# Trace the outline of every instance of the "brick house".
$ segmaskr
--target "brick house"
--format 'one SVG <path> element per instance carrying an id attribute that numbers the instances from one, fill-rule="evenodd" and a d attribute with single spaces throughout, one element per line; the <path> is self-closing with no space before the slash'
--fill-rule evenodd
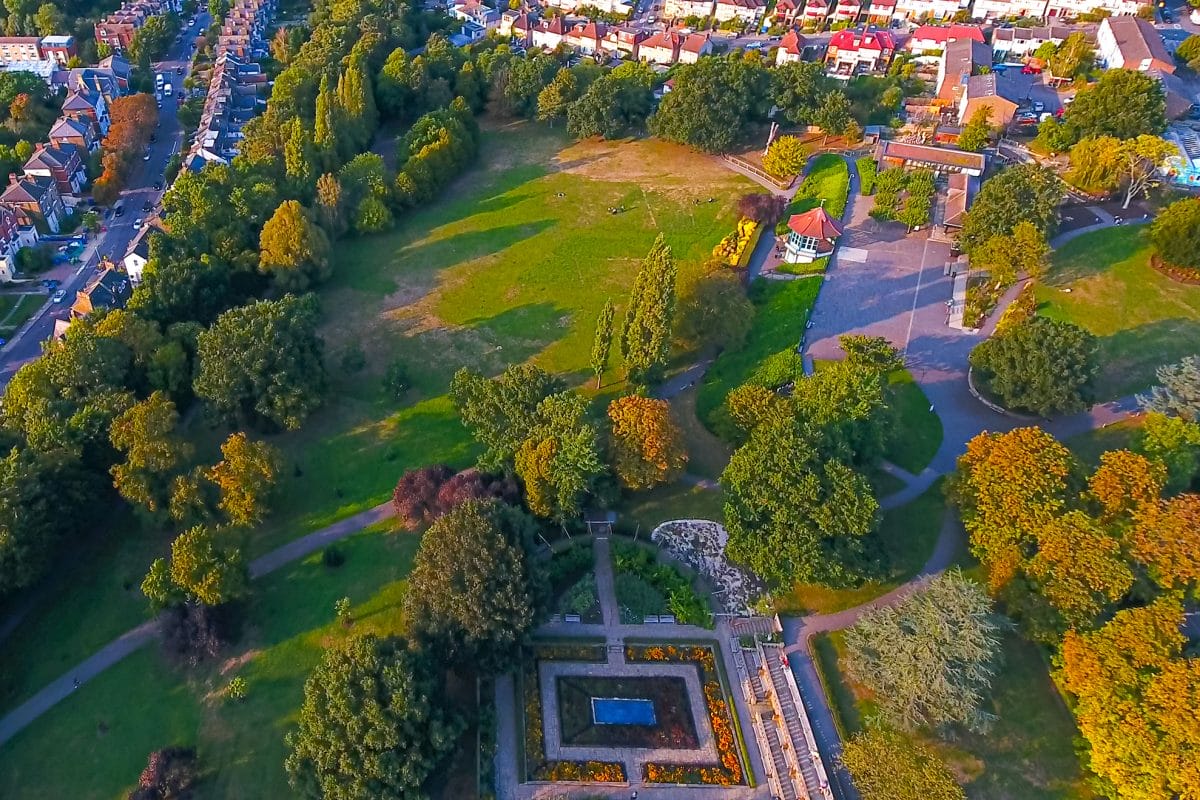
<path id="1" fill-rule="evenodd" d="M 827 72 L 836 77 L 848 77 L 865 72 L 872 72 L 886 69 L 895 51 L 895 42 L 890 32 L 870 29 L 847 30 L 837 31 L 831 38 L 826 51 L 825 61 Z"/>
<path id="2" fill-rule="evenodd" d="M 63 202 L 54 179 L 42 176 L 28 175 L 19 178 L 14 174 L 10 174 L 10 183 L 0 195 L 0 203 L 6 203 L 21 208 L 42 222 L 51 233 L 58 233 L 65 213 Z"/>
<path id="3" fill-rule="evenodd" d="M 86 171 L 81 149 L 72 144 L 66 144 L 62 146 L 39 144 L 36 150 L 23 167 L 24 174 L 52 178 L 61 196 L 80 194 L 87 180 Z"/>

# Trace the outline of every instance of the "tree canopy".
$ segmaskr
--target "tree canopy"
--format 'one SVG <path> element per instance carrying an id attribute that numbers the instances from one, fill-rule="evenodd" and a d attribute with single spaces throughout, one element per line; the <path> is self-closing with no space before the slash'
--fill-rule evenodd
<path id="1" fill-rule="evenodd" d="M 845 635 L 847 674 L 873 691 L 882 714 L 894 726 L 907 730 L 961 726 L 971 730 L 985 730 L 991 719 L 984 706 L 990 687 L 1000 665 L 1002 621 L 996 616 L 990 599 L 980 587 L 954 570 L 935 577 L 895 606 L 871 609 Z"/>
<path id="2" fill-rule="evenodd" d="M 285 291 L 302 291 L 328 278 L 330 271 L 330 245 L 324 231 L 310 220 L 304 208 L 296 200 L 288 200 L 281 204 L 269 220 L 264 224 L 260 238 L 260 269 L 273 275 L 278 286 Z"/>
<path id="3" fill-rule="evenodd" d="M 404 639 L 364 636 L 328 650 L 306 682 L 297 728 L 287 735 L 288 755 L 284 764 L 294 791 L 313 800 L 407 800 L 423 796 L 422 787 L 427 778 L 452 749 L 464 723 L 443 702 L 438 667 L 426 653 L 412 649 Z"/>
<path id="4" fill-rule="evenodd" d="M 1193 270 L 1200 270 L 1200 198 L 1187 198 L 1173 203 L 1161 210 L 1151 225 L 1151 240 L 1158 255 L 1168 264 Z"/>
<path id="5" fill-rule="evenodd" d="M 1160 413 L 1169 416 L 1175 416 L 1191 422 L 1200 422 L 1200 354 L 1186 357 L 1177 363 L 1161 366 L 1155 371 L 1158 383 L 1149 393 L 1139 398 L 1139 403 L 1143 409 Z"/>
<path id="6" fill-rule="evenodd" d="M 197 396 L 208 401 L 214 409 L 235 422 L 263 424 L 294 430 L 323 402 L 326 379 L 322 358 L 322 343 L 316 332 L 317 314 L 315 298 L 288 295 L 279 300 L 262 300 L 224 312 L 210 328 L 200 335 L 198 343 L 198 367 L 194 388 Z"/>
<path id="7" fill-rule="evenodd" d="M 764 118 L 770 107 L 769 90 L 771 78 L 757 55 L 727 57 L 703 58 L 694 64 L 680 66 L 674 73 L 674 89 L 664 96 L 656 112 L 649 120 L 651 132 L 663 138 L 715 153 L 728 152 L 744 138 L 749 125 Z"/>
<path id="8" fill-rule="evenodd" d="M 644 384 L 659 379 L 668 359 L 676 302 L 677 266 L 671 249 L 661 232 L 642 263 L 634 282 L 619 339 L 620 349 L 629 371 L 630 380 L 636 384 Z"/>
<path id="9" fill-rule="evenodd" d="M 976 345 L 969 358 L 977 380 L 1007 408 L 1028 411 L 1044 416 L 1078 411 L 1086 407 L 1091 398 L 1091 383 L 1097 369 L 1095 358 L 1097 347 L 1095 336 L 1071 323 L 1034 316 Z"/>
<path id="10" fill-rule="evenodd" d="M 631 395 L 614 399 L 608 406 L 610 456 L 614 471 L 623 486 L 636 490 L 644 490 L 674 480 L 682 471 L 688 459 L 682 432 L 677 424 L 666 400 Z"/>
<path id="11" fill-rule="evenodd" d="M 971 253 L 993 236 L 1011 234 L 1019 222 L 1029 221 L 1044 235 L 1052 234 L 1057 221 L 1057 209 L 1063 194 L 1060 180 L 1052 171 L 1034 164 L 1023 164 L 1008 168 L 984 183 L 967 216 L 959 240 L 964 251 Z"/>
<path id="12" fill-rule="evenodd" d="M 931 749 L 912 736 L 884 729 L 869 729 L 856 735 L 844 744 L 841 759 L 853 780 L 854 786 L 863 800 L 965 800 L 966 794 L 955 780 L 953 772 Z"/>
<path id="13" fill-rule="evenodd" d="M 545 601 L 546 585 L 541 566 L 534 556 L 536 525 L 524 511 L 496 501 L 467 500 L 437 519 L 423 536 L 405 596 L 405 614 L 413 636 L 425 642 L 451 663 L 487 671 L 505 671 L 517 663 L 522 645 L 539 620 Z"/>
<path id="14" fill-rule="evenodd" d="M 1165 96 L 1161 83 L 1154 76 L 1134 70 L 1111 69 L 1103 72 L 1095 85 L 1077 93 L 1062 118 L 1062 127 L 1070 144 L 1085 138 L 1109 135 L 1121 140 L 1131 139 L 1144 134 L 1160 134 L 1166 129 Z"/>
<path id="15" fill-rule="evenodd" d="M 535 366 L 522 364 L 509 365 L 500 376 L 490 379 L 466 369 L 460 369 L 451 380 L 450 395 L 465 425 L 470 428 L 475 439 L 484 449 L 477 461 L 480 468 L 486 470 L 510 469 L 515 456 L 523 441 L 530 435 L 538 421 L 538 405 L 548 396 L 563 389 L 561 381 Z"/>

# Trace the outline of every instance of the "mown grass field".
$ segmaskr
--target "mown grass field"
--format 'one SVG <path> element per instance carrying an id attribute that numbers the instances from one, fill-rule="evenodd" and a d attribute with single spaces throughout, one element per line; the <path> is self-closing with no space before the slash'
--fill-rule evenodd
<path id="1" fill-rule="evenodd" d="M 641 259 L 660 230 L 674 249 L 682 274 L 697 269 L 736 221 L 735 200 L 755 185 L 711 160 L 669 144 L 650 141 L 568 144 L 563 133 L 523 123 L 487 129 L 480 163 L 438 201 L 404 219 L 388 234 L 338 243 L 334 278 L 320 291 L 332 389 L 326 405 L 300 432 L 271 437 L 286 457 L 273 516 L 243 542 L 249 558 L 387 499 L 400 473 L 414 466 L 442 462 L 461 467 L 473 460 L 475 449 L 445 393 L 453 372 L 464 365 L 493 375 L 511 363 L 530 360 L 578 385 L 585 382 L 596 314 L 610 296 L 620 307 Z M 166 667 L 154 651 L 145 651 L 111 669 L 23 732 L 0 752 L 0 797 L 115 798 L 136 779 L 150 750 L 173 743 L 196 744 L 208 775 L 199 798 L 290 797 L 282 774 L 283 734 L 301 700 L 301 685 L 322 649 L 347 635 L 333 619 L 333 600 L 351 596 L 357 620 L 353 630 L 402 631 L 399 604 L 417 538 L 373 533 L 349 541 L 347 565 L 333 571 L 310 559 L 256 583 L 244 637 L 224 674 L 219 665 L 191 675 Z M 148 528 L 131 514 L 117 514 L 67 560 L 0 653 L 0 713 L 9 709 L 147 615 L 138 586 L 152 558 L 167 552 L 175 531 Z M 649 526 L 686 510 L 700 517 L 720 512 L 719 494 L 669 486 L 632 504 L 632 516 Z M 381 377 L 394 360 L 403 364 L 412 386 L 401 398 L 386 395 Z M 217 695 L 235 673 L 246 677 L 251 691 L 244 704 L 227 704 Z M 367 368 L 355 373 L 341 369 L 342 355 L 356 345 L 366 353 Z M 721 450 L 711 440 L 698 461 L 718 470 Z M 621 374 L 613 369 L 606 377 L 605 395 L 622 388 Z M 193 430 L 208 441 L 224 436 L 194 420 Z"/>
<path id="2" fill-rule="evenodd" d="M 1099 371 L 1095 384 L 1097 400 L 1104 401 L 1147 389 L 1155 383 L 1155 368 L 1196 352 L 1200 336 L 1200 287 L 1174 282 L 1148 265 L 1152 250 L 1146 226 L 1124 226 L 1105 229 L 1078 237 L 1054 252 L 1046 279 L 1037 286 L 1038 314 L 1079 324 L 1099 338 Z"/>

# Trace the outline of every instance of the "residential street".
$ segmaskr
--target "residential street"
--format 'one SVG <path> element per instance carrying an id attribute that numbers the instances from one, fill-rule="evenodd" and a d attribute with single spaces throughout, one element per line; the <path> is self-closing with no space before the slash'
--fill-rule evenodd
<path id="1" fill-rule="evenodd" d="M 210 21 L 205 11 L 194 28 L 184 27 L 183 40 L 172 45 L 167 59 L 155 65 L 155 72 L 170 73 L 178 94 L 163 100 L 156 142 L 151 144 L 151 159 L 138 165 L 127 189 L 122 192 L 121 204 L 127 209 L 122 217 L 116 217 L 107 209 L 102 210 L 102 223 L 107 229 L 91 239 L 81 258 L 81 266 L 63 265 L 43 277 L 60 279 L 67 296 L 61 304 L 47 302 L 0 351 L 0 388 L 6 385 L 19 367 L 40 355 L 43 342 L 51 337 L 56 320 L 67 318 L 76 293 L 94 273 L 101 257 L 106 255 L 116 261 L 121 260 L 137 231 L 138 223 L 149 215 L 141 211 L 146 201 L 157 207 L 164 191 L 154 189 L 154 183 L 162 180 L 168 158 L 183 147 L 183 133 L 177 118 L 177 99 L 182 91 L 182 81 L 191 65 L 191 43 Z M 185 75 L 176 75 L 176 69 L 183 67 Z"/>

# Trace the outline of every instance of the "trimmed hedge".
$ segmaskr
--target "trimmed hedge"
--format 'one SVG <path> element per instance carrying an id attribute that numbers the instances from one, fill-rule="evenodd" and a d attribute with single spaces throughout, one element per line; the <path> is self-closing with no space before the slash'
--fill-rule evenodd
<path id="1" fill-rule="evenodd" d="M 865 156 L 857 159 L 856 164 L 860 180 L 860 194 L 864 196 L 870 195 L 874 191 L 877 174 L 877 165 L 875 159 L 871 156 Z"/>

